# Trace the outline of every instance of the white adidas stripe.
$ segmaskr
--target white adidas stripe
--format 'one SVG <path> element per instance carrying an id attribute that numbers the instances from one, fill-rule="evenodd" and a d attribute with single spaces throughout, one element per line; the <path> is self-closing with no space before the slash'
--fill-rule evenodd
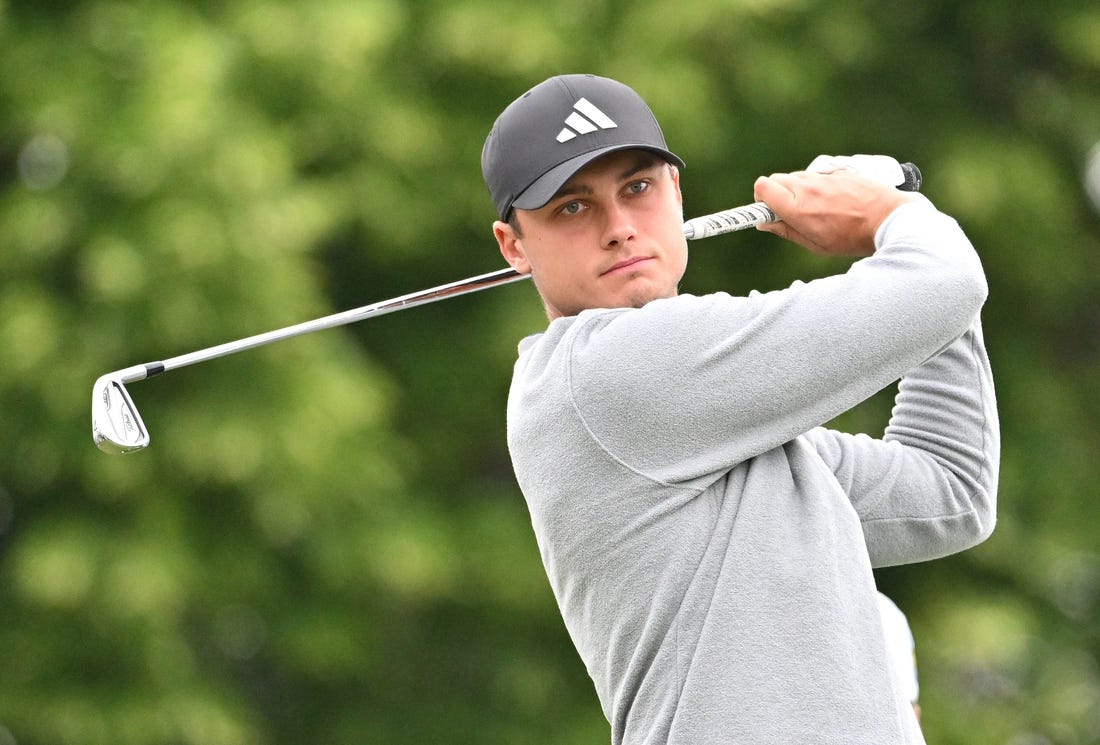
<path id="1" fill-rule="evenodd" d="M 585 98 L 580 98 L 573 107 L 597 124 L 601 129 L 617 128 L 617 124 L 598 108 L 592 104 Z"/>
<path id="2" fill-rule="evenodd" d="M 581 98 L 574 105 L 574 111 L 565 119 L 566 126 L 558 133 L 556 140 L 560 143 L 564 143 L 580 135 L 587 134 L 602 129 L 616 128 L 617 124 L 597 107 L 585 98 Z"/>
<path id="3" fill-rule="evenodd" d="M 573 112 L 564 122 L 579 134 L 585 134 L 599 130 L 598 126 L 577 112 Z"/>

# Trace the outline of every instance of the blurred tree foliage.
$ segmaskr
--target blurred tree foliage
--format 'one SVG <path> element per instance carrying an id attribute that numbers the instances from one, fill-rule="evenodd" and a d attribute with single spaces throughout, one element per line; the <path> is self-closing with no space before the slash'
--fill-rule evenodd
<path id="1" fill-rule="evenodd" d="M 879 572 L 880 585 L 908 612 L 917 637 L 927 738 L 938 745 L 1075 745 L 1100 742 L 1099 387 L 1100 216 L 1081 186 L 1086 156 L 1100 134 L 1100 7 L 1072 0 L 1032 4 L 817 0 L 562 0 L 557 3 L 419 0 L 88 0 L 75 2 L 0 0 L 0 400 L 6 413 L 0 448 L 0 745 L 327 743 L 604 743 L 609 730 L 557 614 L 504 449 L 503 410 L 516 341 L 544 323 L 533 288 L 520 284 L 274 345 L 131 386 L 154 437 L 149 451 L 115 458 L 100 454 L 89 441 L 88 392 L 97 375 L 502 267 L 488 228 L 494 216 L 478 171 L 481 143 L 498 110 L 527 87 L 554 73 L 586 71 L 622 78 L 650 100 L 674 149 L 686 159 L 685 196 L 689 215 L 747 202 L 757 174 L 800 167 L 818 153 L 889 152 L 922 165 L 928 196 L 961 221 L 983 253 L 992 284 L 985 327 L 998 378 L 1005 436 L 999 529 L 986 545 L 948 560 Z M 843 268 L 758 233 L 695 243 L 685 291 L 769 289 Z M 880 433 L 890 406 L 889 390 L 844 417 L 837 425 Z"/>

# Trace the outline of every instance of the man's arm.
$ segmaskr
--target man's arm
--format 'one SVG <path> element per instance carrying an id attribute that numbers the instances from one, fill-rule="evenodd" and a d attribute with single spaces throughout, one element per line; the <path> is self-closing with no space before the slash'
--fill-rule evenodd
<path id="1" fill-rule="evenodd" d="M 939 354 L 901 379 L 892 417 L 881 441 L 862 435 L 849 435 L 819 428 L 806 435 L 836 475 L 859 514 L 873 566 L 885 566 L 934 559 L 969 548 L 988 537 L 995 525 L 1000 439 L 993 380 L 978 319 L 968 332 Z"/>
<path id="2" fill-rule="evenodd" d="M 837 252 L 863 251 L 870 231 L 874 254 L 854 263 L 847 272 L 768 293 L 736 298 L 720 293 L 655 301 L 636 311 L 604 311 L 582 316 L 571 328 L 569 377 L 574 404 L 594 436 L 610 454 L 652 478 L 670 483 L 705 482 L 716 474 L 824 424 L 933 357 L 967 330 L 985 299 L 987 288 L 979 257 L 955 221 L 935 209 L 927 199 L 845 173 L 792 175 L 794 190 L 776 200 L 790 228 Z M 758 195 L 767 193 L 765 182 L 787 180 L 781 175 L 758 182 Z"/>
<path id="3" fill-rule="evenodd" d="M 965 334 L 902 378 L 890 422 L 882 440 L 816 429 L 808 436 L 836 475 L 860 516 L 872 561 L 877 566 L 928 560 L 966 549 L 988 537 L 994 527 L 999 456 L 999 433 L 993 379 L 977 316 Z M 801 174 L 779 174 L 757 182 L 757 196 L 770 201 L 787 222 L 773 226 L 772 231 L 819 253 L 859 256 L 872 254 L 878 246 L 908 239 L 914 228 L 887 221 L 883 212 L 920 197 L 877 188 L 844 174 Z M 865 208 L 849 211 L 846 207 L 863 202 Z M 875 231 L 868 245 L 868 230 Z"/>

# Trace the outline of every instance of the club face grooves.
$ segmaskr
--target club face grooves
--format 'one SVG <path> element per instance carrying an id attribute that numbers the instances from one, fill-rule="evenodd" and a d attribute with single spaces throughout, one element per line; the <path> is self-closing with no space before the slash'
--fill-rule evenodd
<path id="1" fill-rule="evenodd" d="M 103 452 L 114 454 L 126 453 L 145 448 L 149 443 L 148 431 L 122 382 L 105 375 L 99 379 L 93 389 L 92 398 L 92 433 L 95 444 Z"/>

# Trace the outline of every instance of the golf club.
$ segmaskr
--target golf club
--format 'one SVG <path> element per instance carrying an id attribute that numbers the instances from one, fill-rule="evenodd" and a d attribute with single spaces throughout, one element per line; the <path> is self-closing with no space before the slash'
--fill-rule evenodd
<path id="1" fill-rule="evenodd" d="M 150 440 L 148 431 L 125 386 L 169 371 L 312 332 L 348 324 L 393 312 L 526 279 L 530 276 L 507 268 L 412 293 L 159 361 L 135 365 L 99 376 L 93 387 L 91 408 L 93 441 L 101 451 L 114 455 L 147 448 Z M 763 223 L 779 221 L 777 216 L 763 201 L 695 218 L 683 223 L 684 238 L 695 240 L 750 228 Z M 879 172 L 874 175 L 904 190 L 917 191 L 921 184 L 920 170 L 911 163 L 900 164 L 888 156 L 851 156 L 851 158 L 885 158 L 885 161 L 874 161 L 876 170 L 885 162 L 888 172 L 884 178 Z M 862 164 L 856 163 L 855 169 L 862 172 Z"/>

